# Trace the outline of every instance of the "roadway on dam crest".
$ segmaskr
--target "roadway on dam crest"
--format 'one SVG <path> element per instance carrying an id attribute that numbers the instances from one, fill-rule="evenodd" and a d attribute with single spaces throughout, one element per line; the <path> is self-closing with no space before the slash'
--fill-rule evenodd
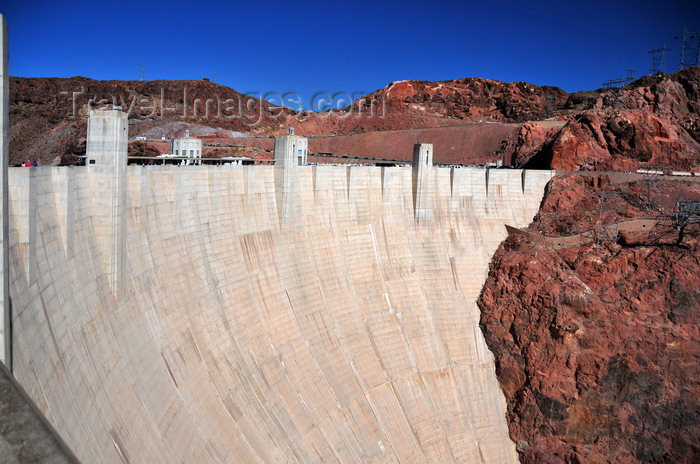
<path id="1" fill-rule="evenodd" d="M 127 166 L 124 179 L 115 180 L 112 172 L 98 167 L 11 168 L 9 174 L 9 244 L 14 375 L 82 462 L 401 462 L 517 462 L 515 447 L 508 437 L 503 396 L 495 376 L 493 360 L 480 331 L 476 301 L 487 274 L 490 258 L 506 234 L 505 224 L 523 228 L 535 216 L 551 171 L 433 168 L 423 174 L 418 192 L 411 167 L 299 167 L 282 180 L 273 166 Z M 114 194 L 123 188 L 123 200 Z"/>

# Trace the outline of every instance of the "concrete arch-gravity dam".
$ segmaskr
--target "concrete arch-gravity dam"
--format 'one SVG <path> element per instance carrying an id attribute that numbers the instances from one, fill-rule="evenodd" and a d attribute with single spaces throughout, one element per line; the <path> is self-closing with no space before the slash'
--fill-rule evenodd
<path id="1" fill-rule="evenodd" d="M 434 168 L 427 162 L 412 167 L 273 166 L 126 166 L 126 115 L 114 109 L 90 116 L 86 167 L 9 168 L 8 211 L 10 326 L 5 328 L 13 374 L 82 463 L 355 463 L 516 462 L 518 454 L 508 436 L 503 397 L 496 378 L 493 360 L 478 326 L 479 313 L 475 303 L 486 276 L 490 257 L 506 234 L 504 225 L 527 226 L 536 212 L 551 172 L 537 171 Z M 418 156 L 432 155 L 429 145 L 417 145 Z"/>

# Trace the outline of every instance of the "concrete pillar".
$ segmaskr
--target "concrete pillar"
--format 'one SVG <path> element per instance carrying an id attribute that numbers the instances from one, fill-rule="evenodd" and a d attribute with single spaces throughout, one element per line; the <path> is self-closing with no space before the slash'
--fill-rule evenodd
<path id="1" fill-rule="evenodd" d="M 128 140 L 128 125 L 127 114 L 119 110 L 99 109 L 90 111 L 87 131 L 86 160 L 86 166 L 105 166 L 111 168 L 122 165 L 126 167 Z"/>
<path id="2" fill-rule="evenodd" d="M 96 227 L 100 228 L 97 235 L 102 238 L 101 249 L 105 270 L 108 275 L 113 292 L 122 287 L 125 257 L 126 213 L 126 176 L 128 136 L 128 115 L 120 110 L 99 109 L 90 111 L 88 122 L 86 162 L 95 194 L 93 200 L 102 214 L 96 221 Z"/>
<path id="3" fill-rule="evenodd" d="M 429 222 L 432 214 L 432 203 L 434 191 L 433 178 L 433 144 L 415 143 L 413 151 L 412 180 L 414 209 L 416 220 L 420 223 L 424 223 Z"/>
<path id="4" fill-rule="evenodd" d="M 291 167 L 298 166 L 303 166 L 307 165 L 308 151 L 308 140 L 306 137 L 295 135 L 276 136 L 274 151 L 275 166 Z"/>
<path id="5" fill-rule="evenodd" d="M 299 214 L 299 192 L 298 177 L 296 169 L 307 164 L 308 150 L 308 138 L 295 135 L 276 136 L 274 149 L 275 169 L 275 183 L 276 197 L 280 227 L 291 224 L 295 221 Z"/>
<path id="6" fill-rule="evenodd" d="M 2 263 L 1 276 L 2 282 L 0 286 L 0 299 L 3 314 L 0 320 L 0 360 L 12 371 L 11 322 L 11 311 L 9 289 L 9 244 L 8 181 L 9 147 L 9 65 L 8 32 L 7 24 L 4 16 L 0 14 L 0 50 L 2 54 L 2 61 L 0 71 L 0 204 L 1 211 L 0 218 L 0 239 L 2 243 L 0 250 Z"/>

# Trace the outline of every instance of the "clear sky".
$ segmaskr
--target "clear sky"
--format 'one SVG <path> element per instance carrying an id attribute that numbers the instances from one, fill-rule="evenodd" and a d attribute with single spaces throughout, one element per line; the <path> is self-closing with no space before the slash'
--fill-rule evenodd
<path id="1" fill-rule="evenodd" d="M 496 1 L 374 1 L 324 2 L 264 1 L 131 1 L 108 2 L 92 1 L 0 0 L 0 12 L 6 16 L 10 32 L 10 75 L 30 77 L 67 77 L 79 75 L 102 80 L 138 80 L 140 62 L 145 62 L 145 79 L 212 79 L 242 92 L 297 92 L 306 108 L 316 92 L 358 94 L 371 92 L 399 79 L 439 80 L 480 77 L 510 82 L 525 81 L 539 85 L 554 85 L 571 92 L 596 89 L 609 79 L 625 77 L 628 69 L 635 69 L 635 78 L 649 73 L 651 49 L 666 46 L 665 72 L 678 70 L 681 33 L 686 25 L 689 32 L 700 32 L 700 1 L 571 1 L 564 0 Z"/>

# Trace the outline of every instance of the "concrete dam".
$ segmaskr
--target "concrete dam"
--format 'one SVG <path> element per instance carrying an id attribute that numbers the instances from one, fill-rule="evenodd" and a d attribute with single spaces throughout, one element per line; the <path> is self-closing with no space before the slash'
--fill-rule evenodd
<path id="1" fill-rule="evenodd" d="M 11 168 L 9 174 L 10 292 L 12 304 L 12 363 L 15 376 L 82 462 L 311 462 L 516 462 L 515 446 L 508 437 L 503 396 L 495 376 L 493 360 L 478 326 L 479 312 L 475 303 L 486 276 L 490 257 L 506 234 L 505 224 L 525 227 L 535 215 L 550 171 L 425 168 L 423 173 L 409 167 L 135 166 L 106 167 L 99 164 L 83 167 Z"/>
<path id="2" fill-rule="evenodd" d="M 81 462 L 88 463 L 426 463 L 430 462 L 499 463 L 517 462 L 516 446 L 509 440 L 503 396 L 495 376 L 494 364 L 479 327 L 479 312 L 475 303 L 487 274 L 490 257 L 507 234 L 504 224 L 524 228 L 535 215 L 551 172 L 432 167 L 432 145 L 416 144 L 413 167 L 299 166 L 295 136 L 280 139 L 281 158 L 272 166 L 126 166 L 127 116 L 116 109 L 90 114 L 86 167 L 7 167 L 7 51 L 5 47 L 2 123 L 4 292 L 4 363 Z M 2 430 L 0 447 L 12 462 L 11 431 Z"/>

